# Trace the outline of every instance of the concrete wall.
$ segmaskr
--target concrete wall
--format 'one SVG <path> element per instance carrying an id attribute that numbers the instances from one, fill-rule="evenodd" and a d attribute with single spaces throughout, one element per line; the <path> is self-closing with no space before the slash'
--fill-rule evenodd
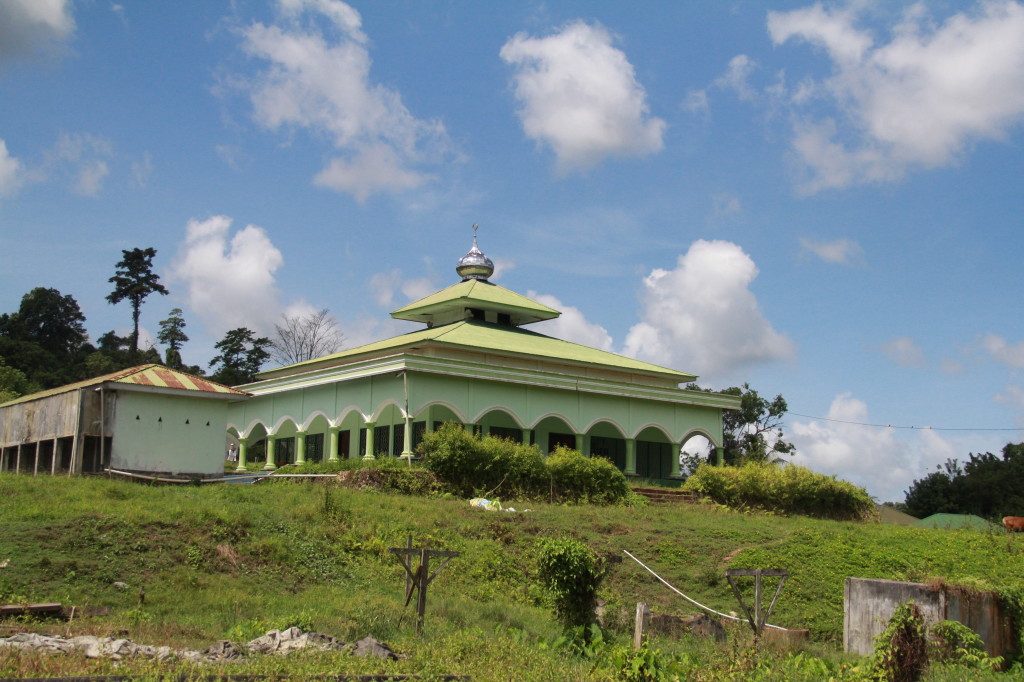
<path id="1" fill-rule="evenodd" d="M 227 402 L 223 400 L 206 399 L 192 395 L 180 396 L 129 391 L 118 391 L 111 462 L 112 468 L 126 471 L 209 476 L 222 475 L 225 456 L 224 426 L 227 415 Z"/>
<path id="2" fill-rule="evenodd" d="M 943 620 L 954 620 L 971 628 L 981 637 L 990 656 L 1003 656 L 1013 647 L 1014 639 L 1012 626 L 996 594 L 989 592 L 981 592 L 958 586 L 921 584 L 895 581 L 848 578 L 845 584 L 844 615 L 844 649 L 849 652 L 867 656 L 873 652 L 874 640 L 885 628 L 896 607 L 913 600 L 920 610 L 927 626 Z"/>

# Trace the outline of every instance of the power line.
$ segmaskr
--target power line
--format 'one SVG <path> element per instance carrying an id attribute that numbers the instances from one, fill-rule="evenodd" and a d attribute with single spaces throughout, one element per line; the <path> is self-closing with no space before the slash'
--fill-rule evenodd
<path id="1" fill-rule="evenodd" d="M 1017 431 L 1024 431 L 1024 428 L 962 428 L 903 425 L 868 423 L 836 419 L 820 417 L 792 412 L 786 412 L 789 415 L 806 418 L 814 420 L 878 428 L 887 428 L 911 430 L 950 431 L 977 432 L 989 431 L 994 432 Z"/>

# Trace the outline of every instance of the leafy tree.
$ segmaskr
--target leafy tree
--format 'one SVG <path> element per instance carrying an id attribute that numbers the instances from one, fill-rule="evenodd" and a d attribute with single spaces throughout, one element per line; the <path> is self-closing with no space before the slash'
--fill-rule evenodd
<path id="1" fill-rule="evenodd" d="M 589 641 L 591 633 L 589 626 L 596 621 L 595 611 L 597 604 L 597 591 L 607 571 L 603 560 L 599 557 L 585 544 L 577 540 L 567 538 L 563 539 L 545 538 L 538 541 L 536 549 L 538 575 L 553 597 L 555 615 L 567 632 L 579 631 L 585 641 Z"/>
<path id="2" fill-rule="evenodd" d="M 905 502 L 907 513 L 921 518 L 936 513 L 968 513 L 991 519 L 997 519 L 1006 515 L 1019 515 L 1024 506 L 1024 443 L 1004 445 L 1001 458 L 991 453 L 969 454 L 968 460 L 961 465 L 956 459 L 951 459 L 926 476 L 913 482 L 907 492 Z"/>
<path id="3" fill-rule="evenodd" d="M 18 312 L 0 315 L 0 353 L 10 366 L 23 372 L 29 381 L 43 388 L 54 387 L 80 378 L 80 365 L 86 354 L 91 351 L 84 325 L 85 318 L 74 298 L 69 295 L 62 295 L 57 289 L 38 287 L 23 296 Z"/>
<path id="4" fill-rule="evenodd" d="M 262 365 L 271 357 L 267 349 L 272 345 L 268 337 L 256 337 L 253 331 L 243 326 L 229 331 L 214 347 L 221 352 L 210 361 L 209 367 L 218 366 L 217 370 L 210 375 L 213 380 L 228 385 L 236 385 L 253 382 Z"/>
<path id="5" fill-rule="evenodd" d="M 276 336 L 272 343 L 271 352 L 273 359 L 282 365 L 289 365 L 321 357 L 339 351 L 344 340 L 344 335 L 340 330 L 336 319 L 325 308 L 315 313 L 292 316 L 282 315 L 283 324 L 275 324 Z"/>
<path id="6" fill-rule="evenodd" d="M 130 346 L 131 341 L 130 337 L 122 337 L 112 330 L 102 335 L 98 341 L 98 350 L 86 357 L 84 363 L 88 377 L 98 376 L 119 370 L 144 364 L 160 363 L 161 359 L 156 349 L 151 347 L 140 351 L 132 350 Z"/>
<path id="7" fill-rule="evenodd" d="M 0 357 L 0 403 L 4 403 L 30 393 L 37 391 L 39 388 L 32 384 L 23 372 L 13 367 L 8 366 L 2 357 Z"/>
<path id="8" fill-rule="evenodd" d="M 158 252 L 153 248 L 140 249 L 136 248 L 131 250 L 122 250 L 123 258 L 117 263 L 115 275 L 108 280 L 115 288 L 106 298 L 109 303 L 116 304 L 127 299 L 132 307 L 133 330 L 130 339 L 131 351 L 138 351 L 139 321 L 142 302 L 152 293 L 167 295 L 168 291 L 159 281 L 159 276 L 152 272 L 152 260 Z"/>
<path id="9" fill-rule="evenodd" d="M 782 428 L 783 418 L 788 409 L 787 403 L 780 393 L 770 402 L 745 382 L 742 387 L 733 387 L 722 390 L 722 394 L 739 396 L 741 400 L 740 410 L 723 410 L 723 458 L 726 464 L 735 465 L 750 461 L 761 462 L 782 463 L 782 455 L 792 455 L 796 448 L 785 440 Z M 712 392 L 695 384 L 688 384 L 686 389 Z M 714 462 L 714 452 L 707 457 L 710 464 Z"/>
<path id="10" fill-rule="evenodd" d="M 181 308 L 175 308 L 171 310 L 168 318 L 160 322 L 160 330 L 157 336 L 158 341 L 167 345 L 165 353 L 165 364 L 169 367 L 180 370 L 183 366 L 180 355 L 180 347 L 190 339 L 183 330 L 186 325 Z"/>

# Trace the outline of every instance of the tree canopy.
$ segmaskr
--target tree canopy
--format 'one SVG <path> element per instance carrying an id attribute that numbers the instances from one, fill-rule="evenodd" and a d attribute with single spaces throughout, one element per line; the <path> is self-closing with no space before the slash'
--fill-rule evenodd
<path id="1" fill-rule="evenodd" d="M 969 454 L 968 460 L 961 465 L 956 459 L 951 459 L 926 476 L 913 482 L 907 492 L 904 508 L 907 513 L 922 518 L 937 513 L 957 513 L 974 514 L 985 518 L 996 519 L 1009 515 L 1024 515 L 1024 443 L 1005 445 L 1000 456 L 989 453 Z"/>
<path id="2" fill-rule="evenodd" d="M 212 359 L 209 365 L 217 368 L 209 377 L 215 381 L 228 385 L 236 385 L 253 382 L 262 365 L 271 357 L 267 349 L 272 345 L 268 337 L 256 337 L 253 331 L 243 326 L 227 332 L 222 340 L 214 346 L 220 353 Z"/>
<path id="3" fill-rule="evenodd" d="M 42 388 L 49 388 L 80 379 L 76 367 L 91 350 L 84 325 L 85 319 L 75 299 L 52 288 L 36 287 L 23 296 L 17 312 L 0 315 L 0 356 L 4 357 L 9 365 L 24 373 L 30 383 Z"/>
<path id="4" fill-rule="evenodd" d="M 142 302 L 152 293 L 167 295 L 168 291 L 159 281 L 159 276 L 152 272 L 152 261 L 157 252 L 154 248 L 122 250 L 123 258 L 117 263 L 115 274 L 108 281 L 114 285 L 114 290 L 105 298 L 109 303 L 116 304 L 124 300 L 129 301 L 132 307 L 133 330 L 130 339 L 130 347 L 132 351 L 138 352 L 139 322 Z"/>
<path id="5" fill-rule="evenodd" d="M 157 336 L 158 341 L 166 345 L 165 360 L 166 365 L 175 369 L 179 369 L 183 366 L 180 354 L 180 347 L 190 339 L 183 330 L 186 325 L 183 315 L 183 311 L 179 308 L 175 308 L 170 311 L 168 318 L 160 322 L 160 330 Z"/>
<path id="6" fill-rule="evenodd" d="M 723 410 L 723 459 L 726 464 L 735 465 L 747 462 L 782 462 L 782 455 L 792 455 L 796 448 L 785 440 L 782 427 L 784 415 L 788 410 L 788 404 L 780 393 L 771 402 L 745 383 L 740 387 L 732 387 L 722 390 L 722 394 L 739 396 L 741 400 L 740 410 Z M 686 388 L 692 390 L 711 391 L 690 383 Z M 709 457 L 709 461 L 715 461 L 713 452 Z"/>

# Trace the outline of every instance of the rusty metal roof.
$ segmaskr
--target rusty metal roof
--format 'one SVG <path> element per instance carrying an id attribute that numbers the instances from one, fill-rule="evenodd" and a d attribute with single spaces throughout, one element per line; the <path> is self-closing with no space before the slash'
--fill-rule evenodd
<path id="1" fill-rule="evenodd" d="M 108 383 L 135 385 L 200 393 L 209 393 L 247 397 L 247 393 L 210 380 L 157 364 L 147 364 L 126 369 L 74 383 L 23 396 L 11 401 L 4 403 L 0 407 L 36 400 L 63 393 Z"/>

